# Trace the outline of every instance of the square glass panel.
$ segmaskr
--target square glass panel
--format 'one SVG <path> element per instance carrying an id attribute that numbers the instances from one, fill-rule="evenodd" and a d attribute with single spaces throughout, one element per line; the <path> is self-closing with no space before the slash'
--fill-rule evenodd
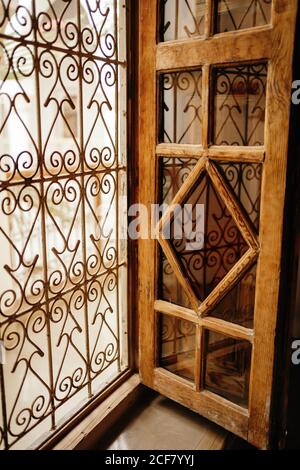
<path id="1" fill-rule="evenodd" d="M 195 336 L 196 330 L 194 324 L 188 321 L 177 318 L 169 315 L 161 314 L 160 323 L 160 366 L 168 370 L 173 373 L 194 382 L 195 347 Z"/>
<path id="2" fill-rule="evenodd" d="M 218 33 L 238 30 L 260 26 L 265 26 L 271 22 L 271 18 L 272 0 L 217 0 L 216 23 L 216 32 Z"/>
<path id="3" fill-rule="evenodd" d="M 159 138 L 160 142 L 184 144 L 201 144 L 202 140 L 202 73 L 200 69 L 196 71 L 186 71 L 163 74 L 160 77 L 160 121 Z"/>
<path id="4" fill-rule="evenodd" d="M 161 12 L 160 41 L 166 41 L 182 39 L 188 39 L 199 36 L 204 35 L 206 0 L 163 0 L 160 2 L 161 6 Z"/>
<path id="5" fill-rule="evenodd" d="M 218 333 L 211 331 L 206 331 L 205 336 L 205 357 L 204 380 L 204 388 L 225 398 L 243 407 L 247 407 L 249 395 L 249 386 L 252 346 L 248 341 L 237 339 Z"/>
<path id="6" fill-rule="evenodd" d="M 264 145 L 265 114 L 266 100 L 267 66 L 264 62 L 263 64 L 252 64 L 248 65 L 232 66 L 224 68 L 215 68 L 213 75 L 214 99 L 214 107 L 213 111 L 214 117 L 212 142 L 216 145 L 259 146 Z"/>

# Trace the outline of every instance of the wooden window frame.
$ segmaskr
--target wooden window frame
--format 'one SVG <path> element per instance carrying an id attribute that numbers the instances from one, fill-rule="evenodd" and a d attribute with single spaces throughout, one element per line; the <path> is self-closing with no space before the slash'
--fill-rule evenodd
<path id="1" fill-rule="evenodd" d="M 139 278 L 138 293 L 140 342 L 139 347 L 141 381 L 146 385 L 189 407 L 260 448 L 268 448 L 270 441 L 270 410 L 272 394 L 275 344 L 281 263 L 284 204 L 285 197 L 292 73 L 292 62 L 297 5 L 297 0 L 273 0 L 271 25 L 251 29 L 211 35 L 213 12 L 211 0 L 206 13 L 204 38 L 157 43 L 157 0 L 143 0 L 139 5 L 139 33 L 138 148 L 139 180 L 143 182 L 139 189 L 138 201 L 148 207 L 157 201 L 158 156 L 179 156 L 202 157 L 233 161 L 263 162 L 263 170 L 259 243 L 260 251 L 258 262 L 254 328 L 251 334 L 236 325 L 234 335 L 242 335 L 252 342 L 253 351 L 250 384 L 250 401 L 248 409 L 244 409 L 206 390 L 198 390 L 185 380 L 157 366 L 157 343 L 158 321 L 154 311 L 159 311 L 195 321 L 195 312 L 156 300 L 157 282 L 157 242 L 153 240 L 139 240 Z M 268 63 L 268 73 L 264 147 L 211 147 L 209 140 L 209 111 L 210 67 L 241 63 L 264 61 Z M 203 126 L 202 145 L 194 146 L 156 143 L 157 117 L 157 73 L 196 68 L 202 65 L 203 95 Z M 210 327 L 223 333 L 232 334 L 221 320 L 203 318 L 195 322 L 210 322 Z M 200 330 L 197 325 L 197 356 L 202 345 Z"/>

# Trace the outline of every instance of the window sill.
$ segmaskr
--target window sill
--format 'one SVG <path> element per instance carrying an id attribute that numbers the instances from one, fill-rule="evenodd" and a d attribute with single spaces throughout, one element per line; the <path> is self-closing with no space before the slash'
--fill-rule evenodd
<path id="1" fill-rule="evenodd" d="M 133 374 L 114 391 L 89 414 L 85 417 L 67 434 L 57 443 L 50 449 L 55 450 L 83 450 L 93 448 L 93 445 L 102 438 L 127 409 L 132 404 L 137 400 L 142 392 L 143 388 L 138 374 Z M 49 447 L 49 443 L 44 449 Z"/>

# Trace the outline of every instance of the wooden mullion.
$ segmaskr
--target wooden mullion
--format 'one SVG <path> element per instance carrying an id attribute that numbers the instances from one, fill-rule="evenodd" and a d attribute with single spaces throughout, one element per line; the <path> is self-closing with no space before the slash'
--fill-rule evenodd
<path id="1" fill-rule="evenodd" d="M 240 325 L 217 318 L 208 316 L 204 317 L 200 317 L 192 310 L 185 307 L 179 306 L 163 300 L 156 300 L 154 306 L 155 311 L 169 315 L 192 323 L 197 326 L 209 329 L 239 339 L 244 339 L 253 344 L 254 330 Z"/>
<path id="2" fill-rule="evenodd" d="M 208 157 L 213 160 L 239 162 L 263 163 L 265 156 L 265 152 L 264 147 L 254 147 L 222 146 L 210 146 L 207 153 Z"/>
<path id="3" fill-rule="evenodd" d="M 156 160 L 155 156 L 156 136 L 156 74 L 155 65 L 156 55 L 155 50 L 157 13 L 156 0 L 147 0 L 139 3 L 138 7 L 139 29 L 138 91 L 138 130 L 139 182 L 143 182 L 139 186 L 139 202 L 148 208 L 149 220 L 149 228 L 151 223 L 151 204 L 156 202 Z M 154 312 L 154 298 L 156 287 L 156 267 L 155 263 L 156 249 L 154 240 L 139 240 L 138 253 L 138 281 L 139 337 L 140 374 L 143 382 L 151 388 L 153 381 L 153 373 L 155 365 L 156 351 L 156 326 Z M 141 25 L 148 25 L 142 28 Z"/>
<path id="4" fill-rule="evenodd" d="M 258 253 L 252 249 L 249 249 L 237 262 L 233 267 L 219 283 L 215 289 L 211 292 L 201 304 L 198 309 L 200 316 L 209 315 L 209 313 L 226 294 L 232 289 L 233 285 L 239 281 L 248 269 L 254 262 L 257 259 Z"/>
<path id="5" fill-rule="evenodd" d="M 214 13 L 214 1 L 212 0 L 207 0 L 206 4 L 205 23 L 205 38 L 209 38 L 213 33 L 213 23 L 214 17 L 213 19 Z"/>
<path id="6" fill-rule="evenodd" d="M 200 322 L 203 327 L 216 332 L 221 333 L 227 336 L 231 336 L 231 337 L 245 340 L 250 341 L 248 342 L 253 343 L 254 334 L 254 330 L 246 328 L 242 326 L 222 320 L 222 319 L 211 317 L 205 317 L 200 319 Z"/>
<path id="7" fill-rule="evenodd" d="M 252 228 L 246 217 L 244 216 L 242 211 L 238 210 L 240 203 L 236 199 L 231 190 L 228 188 L 220 174 L 213 163 L 211 162 L 207 164 L 207 170 L 217 190 L 219 195 L 222 197 L 223 201 L 229 210 L 242 235 L 244 239 L 252 249 L 258 253 L 258 242 L 257 237 L 252 229 Z"/>
<path id="8" fill-rule="evenodd" d="M 156 300 L 154 304 L 154 307 L 155 311 L 163 313 L 169 315 L 194 323 L 198 323 L 199 318 L 193 310 L 173 304 L 169 302 L 161 300 Z"/>
<path id="9" fill-rule="evenodd" d="M 268 67 L 267 93 L 265 131 L 265 146 L 266 154 L 263 171 L 260 218 L 260 242 L 261 250 L 257 270 L 254 327 L 255 332 L 253 350 L 250 383 L 250 401 L 249 408 L 250 414 L 248 440 L 260 448 L 267 448 L 270 440 L 270 412 L 272 392 L 276 330 L 281 263 L 282 235 L 284 208 L 289 132 L 289 123 L 291 100 L 292 62 L 294 38 L 298 0 L 273 0 L 273 35 L 272 52 Z"/>
<path id="10" fill-rule="evenodd" d="M 245 31 L 223 33 L 206 39 L 194 39 L 162 43 L 158 44 L 157 48 L 156 67 L 157 71 L 168 71 L 194 68 L 203 65 L 223 64 L 232 63 L 245 63 L 251 61 L 266 60 L 272 57 L 273 32 L 270 26 L 262 28 L 256 28 L 255 33 L 249 30 Z"/>
<path id="11" fill-rule="evenodd" d="M 210 66 L 204 65 L 202 68 L 202 143 L 204 150 L 208 150 L 210 135 L 210 97 L 211 90 L 210 83 Z"/>
<path id="12" fill-rule="evenodd" d="M 248 147 L 226 146 L 210 146 L 206 149 L 201 145 L 179 144 L 174 144 L 165 143 L 156 145 L 156 154 L 158 157 L 179 158 L 183 157 L 196 158 L 208 157 L 209 159 L 219 161 L 245 162 L 246 163 L 263 163 L 265 158 L 265 152 L 264 147 Z"/>
<path id="13" fill-rule="evenodd" d="M 271 25 L 240 31 L 222 33 L 208 37 L 213 27 L 207 23 L 211 12 L 207 11 L 205 38 L 191 39 L 161 43 L 156 46 L 155 40 L 156 20 L 156 0 L 144 0 L 138 4 L 140 9 L 139 94 L 139 150 L 140 202 L 147 205 L 156 201 L 158 156 L 199 158 L 199 161 L 180 189 L 172 204 L 181 202 L 195 184 L 201 172 L 207 170 L 224 203 L 229 210 L 248 245 L 249 249 L 195 312 L 155 299 L 157 272 L 155 244 L 152 240 L 141 241 L 139 251 L 140 368 L 143 382 L 163 394 L 189 407 L 260 448 L 268 448 L 270 432 L 270 412 L 274 359 L 274 348 L 278 302 L 288 140 L 293 43 L 298 2 L 294 0 L 273 0 Z M 201 388 L 199 384 L 199 357 L 203 362 L 202 339 L 196 355 L 196 387 L 171 373 L 155 366 L 156 348 L 156 321 L 159 311 L 192 321 L 196 326 L 198 342 L 204 330 L 208 329 L 252 342 L 252 356 L 248 410 Z M 216 65 L 242 64 L 263 62 L 268 64 L 267 93 L 265 127 L 265 145 L 261 147 L 233 147 L 210 145 L 208 116 L 209 112 L 209 67 Z M 156 73 L 199 68 L 203 66 L 203 145 L 194 146 L 170 144 L 156 145 Z M 214 166 L 213 161 L 253 162 L 263 164 L 259 240 L 254 232 L 251 223 L 245 218 L 238 202 Z M 254 326 L 253 330 L 208 316 L 211 310 L 258 258 L 255 305 Z M 175 254 L 170 251 L 174 266 L 178 266 Z M 166 241 L 165 249 L 170 249 L 170 242 Z M 159 229 L 163 228 L 164 217 L 160 222 Z M 185 272 L 180 272 L 181 279 L 185 279 Z M 213 2 L 208 1 L 210 9 Z"/>
<path id="14" fill-rule="evenodd" d="M 174 251 L 169 241 L 164 239 L 161 234 L 159 237 L 159 242 L 170 264 L 171 264 L 177 279 L 184 290 L 195 311 L 198 311 L 199 301 L 195 295 L 191 284 L 189 280 L 185 275 L 184 269 L 181 265 L 177 260 L 177 256 Z"/>
<path id="15" fill-rule="evenodd" d="M 156 155 L 160 157 L 178 158 L 183 157 L 187 157 L 200 158 L 207 155 L 205 154 L 208 153 L 204 150 L 202 145 L 178 144 L 158 144 L 156 147 Z"/>
<path id="16" fill-rule="evenodd" d="M 194 375 L 195 389 L 199 391 L 201 389 L 202 369 L 204 360 L 203 347 L 203 336 L 204 332 L 202 327 L 200 323 L 196 326 L 195 345 L 195 356 L 194 371 Z"/>

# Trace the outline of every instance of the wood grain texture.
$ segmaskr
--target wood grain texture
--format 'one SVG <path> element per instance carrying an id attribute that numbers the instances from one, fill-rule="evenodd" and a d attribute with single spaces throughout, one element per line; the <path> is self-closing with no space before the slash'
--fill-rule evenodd
<path id="1" fill-rule="evenodd" d="M 156 159 L 155 155 L 156 137 L 156 72 L 155 68 L 156 54 L 156 0 L 144 0 L 139 3 L 139 31 L 138 104 L 139 110 L 138 133 L 139 175 L 139 202 L 150 209 L 151 204 L 156 202 Z M 138 255 L 138 298 L 139 320 L 139 342 L 140 374 L 145 384 L 151 386 L 152 382 L 153 370 L 155 363 L 156 348 L 154 312 L 155 278 L 155 257 L 156 253 L 155 242 L 150 240 L 139 240 Z M 149 219 L 151 212 L 149 209 Z"/>
<path id="2" fill-rule="evenodd" d="M 203 302 L 196 316 L 189 310 L 156 299 L 157 262 L 155 244 L 151 241 L 141 241 L 139 249 L 139 316 L 141 325 L 140 344 L 141 375 L 144 383 L 201 414 L 260 448 L 267 448 L 269 444 L 270 428 L 270 413 L 274 360 L 274 352 L 280 273 L 281 251 L 289 125 L 293 46 L 298 0 L 273 0 L 272 25 L 251 30 L 223 33 L 211 37 L 155 44 L 156 2 L 152 0 L 143 0 L 140 4 L 140 53 L 139 116 L 140 201 L 144 203 L 157 202 L 157 178 L 158 156 L 177 157 L 197 157 L 199 162 L 180 189 L 173 202 L 178 204 L 186 195 L 191 183 L 195 182 L 206 166 L 217 188 L 249 245 L 249 250 L 221 282 L 215 292 Z M 250 341 L 253 353 L 251 369 L 249 411 L 199 387 L 199 371 L 196 378 L 195 386 L 167 371 L 155 367 L 157 355 L 156 324 L 159 311 L 194 321 L 198 329 L 197 340 L 201 342 L 202 328 L 208 328 L 221 333 Z M 219 64 L 244 64 L 255 61 L 267 61 L 268 67 L 265 133 L 265 147 L 239 147 L 211 146 L 209 137 L 210 87 L 209 68 Z M 165 144 L 156 145 L 156 72 L 198 68 L 204 65 L 203 80 L 203 146 Z M 260 224 L 260 233 L 258 239 L 247 219 L 241 215 L 235 196 L 222 180 L 212 164 L 213 160 L 220 161 L 261 162 L 263 167 Z M 222 294 L 226 293 L 258 256 L 254 325 L 254 331 L 207 316 Z M 201 346 L 197 345 L 197 367 L 202 367 L 201 356 Z M 160 232 L 166 219 L 162 219 L 159 228 Z M 207 36 L 212 26 L 205 27 Z M 186 277 L 182 271 L 179 276 Z"/>
<path id="3" fill-rule="evenodd" d="M 208 38 L 213 34 L 213 22 L 214 10 L 213 1 L 210 1 L 206 3 L 205 23 L 204 34 L 207 39 Z"/>
<path id="4" fill-rule="evenodd" d="M 199 39 L 169 42 L 157 44 L 157 54 L 156 67 L 158 71 L 167 71 L 199 67 L 199 65 L 221 64 L 254 60 L 260 60 L 263 58 L 270 58 L 272 54 L 272 30 L 269 26 L 262 28 L 256 28 L 255 33 L 249 30 L 245 31 L 223 33 L 206 39 Z"/>
<path id="5" fill-rule="evenodd" d="M 156 300 L 154 304 L 155 311 L 162 313 L 191 322 L 199 326 L 234 337 L 247 340 L 252 343 L 254 335 L 254 330 L 217 318 L 213 317 L 199 317 L 193 310 L 173 304 L 169 302 L 161 300 Z"/>
<path id="6" fill-rule="evenodd" d="M 186 157 L 199 158 L 206 157 L 213 161 L 248 162 L 259 163 L 263 163 L 265 156 L 264 148 L 256 147 L 218 146 L 210 146 L 206 149 L 201 145 L 179 144 L 162 143 L 156 146 L 156 155 L 159 157 L 164 157 L 175 158 Z"/>
<path id="7" fill-rule="evenodd" d="M 271 58 L 268 69 L 265 144 L 266 155 L 265 159 L 262 184 L 260 239 L 260 256 L 258 264 L 254 327 L 255 333 L 253 351 L 250 393 L 250 415 L 248 441 L 262 448 L 267 448 L 269 444 L 270 418 L 270 408 L 272 391 L 275 342 L 281 260 L 281 251 L 288 145 L 292 73 L 292 59 L 297 6 L 298 2 L 294 0 L 273 0 L 273 37 Z"/>
<path id="8" fill-rule="evenodd" d="M 192 322 L 193 323 L 197 323 L 198 319 L 198 317 L 194 310 L 188 309 L 187 308 L 172 304 L 169 302 L 161 300 L 156 300 L 154 304 L 154 308 L 156 312 L 159 312 L 188 321 Z"/>
<path id="9" fill-rule="evenodd" d="M 192 384 L 179 377 L 161 368 L 157 368 L 154 372 L 154 379 L 153 388 L 177 402 L 186 406 L 210 420 L 222 426 L 226 429 L 243 438 L 247 438 L 248 420 L 248 412 L 247 410 L 232 403 L 227 400 L 208 391 L 197 391 Z"/>

